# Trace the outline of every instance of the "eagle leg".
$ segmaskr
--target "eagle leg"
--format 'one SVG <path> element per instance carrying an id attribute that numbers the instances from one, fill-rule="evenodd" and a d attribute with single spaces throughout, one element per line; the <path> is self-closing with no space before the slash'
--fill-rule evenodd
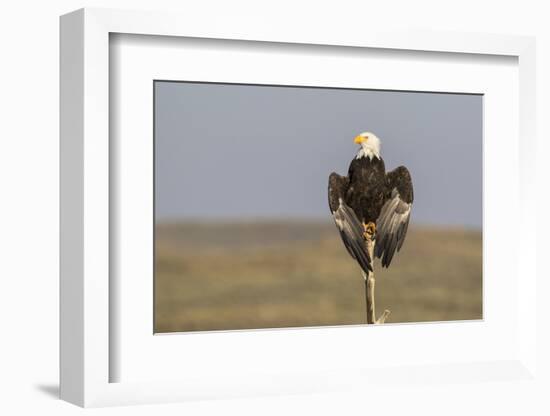
<path id="1" fill-rule="evenodd" d="M 376 224 L 372 222 L 366 223 L 368 224 L 363 223 L 364 231 L 363 235 L 366 240 L 373 240 L 376 232 Z"/>

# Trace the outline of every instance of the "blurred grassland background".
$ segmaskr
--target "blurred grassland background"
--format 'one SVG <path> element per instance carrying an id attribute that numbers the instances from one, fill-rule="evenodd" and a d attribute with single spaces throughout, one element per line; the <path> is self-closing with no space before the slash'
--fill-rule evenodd
<path id="1" fill-rule="evenodd" d="M 357 265 L 349 256 L 332 221 L 278 221 L 218 223 L 196 222 L 157 223 L 156 229 L 155 296 L 155 332 L 167 332 L 362 324 L 366 321 L 364 282 Z M 482 231 L 463 228 L 419 227 L 411 226 L 405 244 L 388 269 L 383 269 L 376 262 L 376 297 L 377 315 L 387 308 L 392 310 L 387 323 L 482 319 Z"/>

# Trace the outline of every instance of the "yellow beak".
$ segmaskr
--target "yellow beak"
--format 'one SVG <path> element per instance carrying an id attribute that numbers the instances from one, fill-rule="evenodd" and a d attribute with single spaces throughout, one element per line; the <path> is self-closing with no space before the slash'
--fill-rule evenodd
<path id="1" fill-rule="evenodd" d="M 354 143 L 356 144 L 360 144 L 367 140 L 368 139 L 360 135 L 359 135 L 354 138 Z"/>

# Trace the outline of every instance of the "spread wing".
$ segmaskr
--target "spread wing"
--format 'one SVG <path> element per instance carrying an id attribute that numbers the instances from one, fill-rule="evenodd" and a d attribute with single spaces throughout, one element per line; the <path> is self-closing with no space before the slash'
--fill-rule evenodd
<path id="1" fill-rule="evenodd" d="M 328 196 L 330 209 L 343 242 L 350 255 L 357 261 L 365 273 L 372 270 L 372 261 L 366 249 L 363 233 L 363 227 L 352 208 L 344 202 L 344 198 L 349 182 L 348 178 L 334 173 L 329 176 Z"/>
<path id="2" fill-rule="evenodd" d="M 388 186 L 389 197 L 384 204 L 376 223 L 376 233 L 375 256 L 381 259 L 382 266 L 388 267 L 396 251 L 400 250 L 404 242 L 408 228 L 413 200 L 413 189 L 412 180 L 409 172 L 405 167 L 401 166 L 386 174 Z"/>

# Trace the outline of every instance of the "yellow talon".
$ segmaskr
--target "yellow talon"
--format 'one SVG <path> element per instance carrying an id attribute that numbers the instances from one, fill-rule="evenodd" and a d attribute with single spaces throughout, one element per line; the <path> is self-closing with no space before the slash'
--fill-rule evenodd
<path id="1" fill-rule="evenodd" d="M 375 223 L 371 222 L 367 223 L 368 224 L 363 223 L 364 230 L 364 234 L 365 239 L 373 239 L 374 236 L 376 232 L 376 227 Z"/>

